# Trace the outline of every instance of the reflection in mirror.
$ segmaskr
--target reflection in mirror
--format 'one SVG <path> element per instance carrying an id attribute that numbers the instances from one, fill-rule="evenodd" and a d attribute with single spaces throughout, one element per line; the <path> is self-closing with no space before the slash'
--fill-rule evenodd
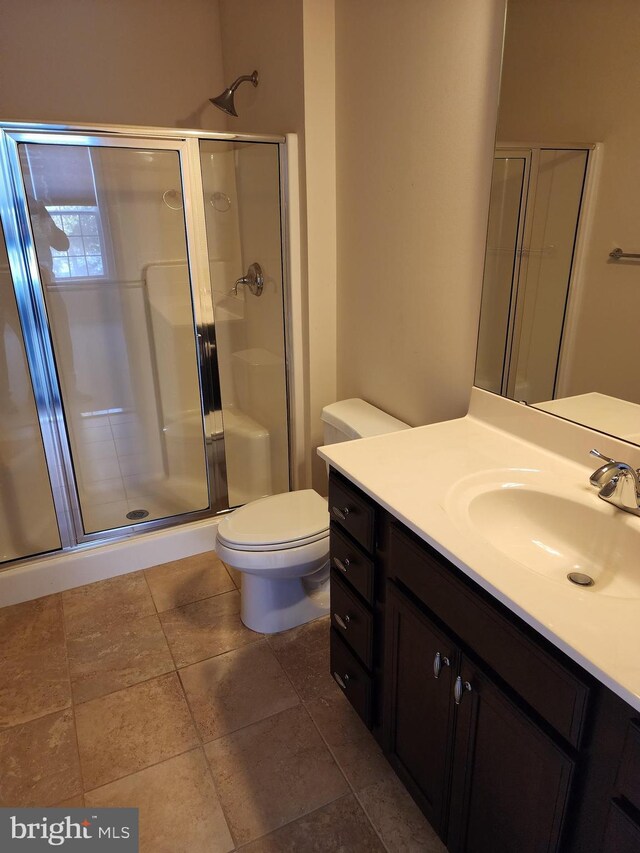
<path id="1" fill-rule="evenodd" d="M 640 253 L 638 206 L 640 199 L 640 162 L 636 156 L 640 137 L 640 118 L 633 108 L 640 93 L 640 70 L 636 61 L 640 24 L 636 0 L 586 0 L 508 0 L 503 73 L 491 199 L 475 381 L 478 386 L 640 444 L 640 367 L 637 356 L 640 303 L 640 260 L 609 257 L 617 246 L 630 253 Z"/>

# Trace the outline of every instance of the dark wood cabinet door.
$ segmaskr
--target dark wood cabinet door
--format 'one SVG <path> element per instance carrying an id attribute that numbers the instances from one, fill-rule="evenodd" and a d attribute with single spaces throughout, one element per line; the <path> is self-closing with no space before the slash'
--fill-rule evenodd
<path id="1" fill-rule="evenodd" d="M 455 853 L 550 853 L 560 849 L 564 818 L 573 770 L 573 761 L 540 729 L 484 674 L 463 657 L 460 669 L 460 703 L 457 708 L 448 840 L 449 850 Z"/>
<path id="2" fill-rule="evenodd" d="M 638 853 L 640 849 L 640 826 L 623 811 L 617 803 L 611 802 L 603 842 L 600 853 Z"/>
<path id="3" fill-rule="evenodd" d="M 445 831 L 450 749 L 454 718 L 452 697 L 453 673 L 457 665 L 457 652 L 454 644 L 392 583 L 387 586 L 386 619 L 384 739 L 388 758 L 436 830 L 442 835 Z M 437 654 L 440 667 L 438 678 L 433 671 Z"/>

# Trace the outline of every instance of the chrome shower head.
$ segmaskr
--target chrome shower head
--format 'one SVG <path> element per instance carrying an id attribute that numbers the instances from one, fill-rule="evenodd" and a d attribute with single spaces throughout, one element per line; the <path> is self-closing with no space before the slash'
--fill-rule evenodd
<path id="1" fill-rule="evenodd" d="M 251 82 L 255 88 L 258 84 L 258 73 L 256 69 L 252 74 L 238 77 L 233 83 L 218 96 L 210 99 L 211 103 L 228 114 L 237 117 L 237 114 L 234 103 L 234 95 L 236 90 L 241 83 L 247 81 Z"/>

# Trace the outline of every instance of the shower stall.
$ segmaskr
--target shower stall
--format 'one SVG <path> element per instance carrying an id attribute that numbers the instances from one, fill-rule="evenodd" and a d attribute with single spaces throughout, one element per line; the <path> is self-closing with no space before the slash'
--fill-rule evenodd
<path id="1" fill-rule="evenodd" d="M 2 124 L 0 132 L 0 564 L 210 516 L 253 499 L 290 489 L 289 397 L 285 322 L 287 291 L 284 244 L 285 139 L 281 138 L 142 128 L 94 128 Z M 251 278 L 259 269 L 261 288 Z"/>

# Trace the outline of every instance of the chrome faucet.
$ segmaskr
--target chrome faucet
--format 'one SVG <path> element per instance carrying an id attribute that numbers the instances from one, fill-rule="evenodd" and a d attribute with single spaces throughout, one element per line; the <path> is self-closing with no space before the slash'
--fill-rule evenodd
<path id="1" fill-rule="evenodd" d="M 591 485 L 600 489 L 598 496 L 603 500 L 624 511 L 640 516 L 640 472 L 627 463 L 617 461 L 606 456 L 593 448 L 589 453 L 604 461 L 603 465 L 593 472 L 590 478 Z"/>

